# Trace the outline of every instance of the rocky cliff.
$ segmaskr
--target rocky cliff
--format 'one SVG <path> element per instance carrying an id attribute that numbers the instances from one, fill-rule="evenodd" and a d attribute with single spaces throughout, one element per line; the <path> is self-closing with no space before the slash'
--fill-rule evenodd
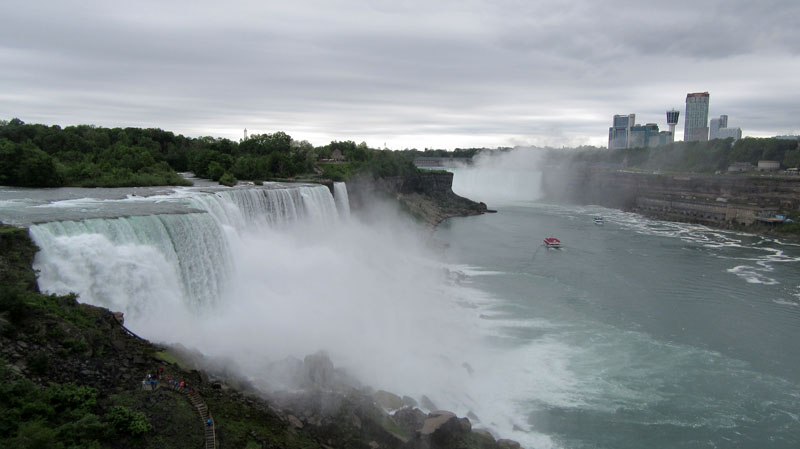
<path id="1" fill-rule="evenodd" d="M 446 218 L 461 216 L 479 215 L 487 211 L 486 205 L 457 195 L 452 191 L 453 173 L 442 171 L 421 171 L 411 175 L 374 179 L 370 177 L 362 177 L 347 181 L 347 185 L 351 206 L 355 209 L 363 208 L 369 201 L 380 198 L 391 198 L 397 200 L 403 209 L 430 226 L 434 226 Z"/>
<path id="2" fill-rule="evenodd" d="M 544 172 L 542 181 L 543 191 L 548 200 L 585 204 L 594 204 L 640 212 L 646 215 L 678 221 L 697 222 L 716 226 L 731 227 L 754 224 L 759 217 L 773 216 L 779 211 L 800 211 L 800 177 L 794 176 L 731 174 L 658 174 L 588 166 L 573 166 L 568 169 L 552 167 Z"/>

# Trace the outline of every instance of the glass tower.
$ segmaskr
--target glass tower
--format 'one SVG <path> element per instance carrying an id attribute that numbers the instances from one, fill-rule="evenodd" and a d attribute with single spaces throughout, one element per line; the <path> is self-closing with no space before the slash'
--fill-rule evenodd
<path id="1" fill-rule="evenodd" d="M 707 141 L 709 137 L 708 115 L 709 99 L 709 92 L 703 92 L 701 93 L 688 93 L 686 99 L 686 113 L 684 121 L 685 125 L 684 134 L 684 141 Z"/>

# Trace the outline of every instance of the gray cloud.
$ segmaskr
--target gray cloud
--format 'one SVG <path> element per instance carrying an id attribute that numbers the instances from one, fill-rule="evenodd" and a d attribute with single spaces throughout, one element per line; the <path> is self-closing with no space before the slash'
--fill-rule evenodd
<path id="1" fill-rule="evenodd" d="M 732 125 L 742 127 L 745 134 L 763 136 L 798 129 L 796 104 L 800 98 L 794 77 L 799 68 L 800 31 L 793 22 L 800 12 L 796 2 L 676 1 L 644 6 L 621 1 L 599 2 L 580 0 L 563 5 L 540 1 L 484 1 L 400 2 L 351 0 L 346 2 L 182 2 L 30 2 L 7 1 L 0 8 L 0 118 L 19 117 L 26 121 L 63 124 L 92 123 L 104 126 L 155 126 L 181 133 L 239 138 L 243 127 L 256 132 L 283 131 L 320 145 L 334 139 L 365 140 L 373 146 L 408 147 L 531 144 L 546 145 L 604 144 L 612 114 L 635 112 L 640 122 L 664 123 L 664 111 L 672 107 L 682 110 L 686 92 L 711 91 L 711 115 L 728 114 Z"/>

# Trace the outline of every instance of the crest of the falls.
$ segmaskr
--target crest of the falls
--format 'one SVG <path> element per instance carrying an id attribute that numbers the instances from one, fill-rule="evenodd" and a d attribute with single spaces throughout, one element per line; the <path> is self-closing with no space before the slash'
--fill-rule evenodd
<path id="1" fill-rule="evenodd" d="M 327 187 L 318 185 L 301 185 L 289 188 L 245 188 L 222 190 L 210 195 L 198 195 L 190 199 L 190 206 L 209 212 L 220 224 L 231 226 L 238 229 L 267 226 L 272 227 L 285 225 L 304 221 L 327 226 L 334 224 L 338 219 L 336 203 Z"/>

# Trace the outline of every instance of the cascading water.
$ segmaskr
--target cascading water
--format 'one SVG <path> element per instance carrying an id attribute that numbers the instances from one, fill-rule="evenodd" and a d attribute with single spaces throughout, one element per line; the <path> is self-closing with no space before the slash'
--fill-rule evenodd
<path id="1" fill-rule="evenodd" d="M 222 291 L 230 270 L 230 254 L 214 220 L 206 214 L 172 214 L 45 223 L 30 227 L 30 233 L 41 250 L 37 255 L 34 267 L 40 271 L 39 282 L 41 289 L 55 293 L 79 292 L 82 301 L 124 311 L 135 322 L 162 303 L 184 303 L 194 310 L 213 304 Z"/>
<path id="2" fill-rule="evenodd" d="M 333 184 L 334 188 L 334 197 L 340 216 L 345 217 L 350 217 L 350 208 L 349 199 L 345 182 L 336 182 Z"/>

